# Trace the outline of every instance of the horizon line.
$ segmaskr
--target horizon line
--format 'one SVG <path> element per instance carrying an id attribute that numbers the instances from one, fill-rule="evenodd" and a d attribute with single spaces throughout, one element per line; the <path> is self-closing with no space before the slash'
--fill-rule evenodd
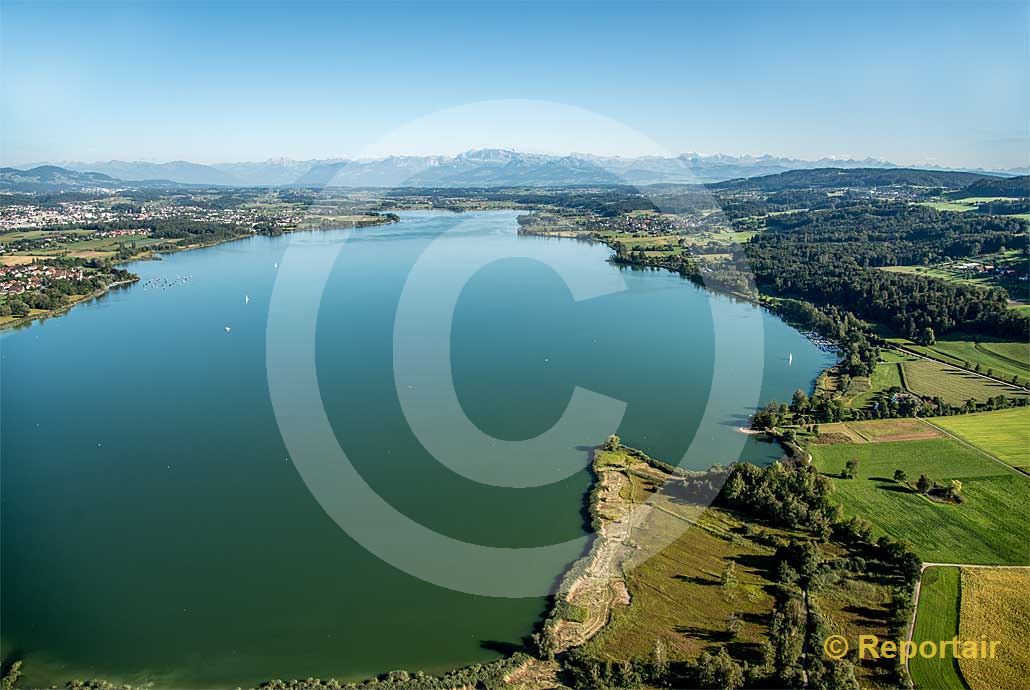
<path id="1" fill-rule="evenodd" d="M 562 153 L 501 147 L 482 147 L 468 149 L 452 153 L 415 154 L 396 153 L 373 157 L 327 156 L 323 158 L 294 157 L 287 155 L 248 159 L 211 161 L 204 162 L 182 158 L 159 160 L 139 158 L 109 158 L 89 160 L 70 159 L 33 161 L 17 163 L 0 163 L 4 167 L 26 170 L 42 166 L 81 165 L 123 163 L 161 166 L 179 163 L 208 167 L 248 164 L 265 164 L 281 162 L 302 163 L 375 162 L 394 158 L 453 159 L 466 154 L 484 152 L 501 152 L 521 155 L 563 158 L 590 158 L 606 160 L 677 160 L 685 158 L 708 159 L 721 158 L 752 161 L 771 160 L 805 163 L 831 162 L 876 163 L 868 167 L 889 167 L 902 168 L 1009 172 L 1030 170 L 1030 166 L 998 167 L 942 164 L 928 161 L 902 163 L 869 155 L 861 157 L 851 154 L 829 154 L 816 158 L 811 158 L 765 153 L 745 153 L 739 154 L 705 153 L 690 151 L 667 155 L 648 154 L 634 155 L 607 155 L 578 151 Z"/>

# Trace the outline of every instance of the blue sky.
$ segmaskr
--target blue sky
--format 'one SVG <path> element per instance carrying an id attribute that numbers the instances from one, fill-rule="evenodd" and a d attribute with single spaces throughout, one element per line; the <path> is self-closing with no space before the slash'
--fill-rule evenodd
<path id="1" fill-rule="evenodd" d="M 1030 60 L 1028 2 L 890 3 L 528 3 L 401 4 L 233 2 L 22 3 L 0 0 L 2 122 L 0 159 L 6 164 L 69 160 L 188 160 L 210 162 L 354 155 L 391 130 L 436 111 L 478 101 L 511 98 L 553 101 L 597 112 L 637 130 L 672 152 L 877 157 L 899 162 L 1001 168 L 1030 165 Z M 540 148 L 561 150 L 560 137 L 552 134 Z"/>

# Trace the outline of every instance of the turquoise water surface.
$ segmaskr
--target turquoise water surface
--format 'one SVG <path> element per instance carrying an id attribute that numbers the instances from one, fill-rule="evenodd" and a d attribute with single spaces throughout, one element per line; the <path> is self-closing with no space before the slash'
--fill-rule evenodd
<path id="1" fill-rule="evenodd" d="M 393 330 L 398 298 L 413 263 L 437 236 L 455 265 L 484 250 L 517 253 L 520 247 L 546 248 L 555 266 L 603 280 L 621 276 L 627 290 L 576 303 L 556 271 L 528 258 L 501 259 L 475 274 L 460 294 L 451 334 L 451 364 L 461 408 L 481 430 L 501 439 L 527 439 L 545 431 L 561 416 L 576 385 L 626 402 L 626 414 L 616 430 L 625 442 L 667 460 L 698 468 L 735 460 L 747 414 L 761 401 L 788 399 L 834 360 L 798 332 L 755 306 L 710 293 L 669 272 L 628 270 L 609 264 L 607 247 L 570 240 L 517 236 L 514 212 L 409 213 L 397 224 L 354 231 L 323 231 L 253 238 L 129 266 L 142 280 L 57 317 L 2 336 L 2 641 L 4 657 L 25 659 L 28 683 L 47 684 L 88 677 L 180 687 L 235 687 L 274 678 L 317 676 L 354 679 L 395 669 L 437 671 L 498 657 L 530 633 L 546 608 L 545 598 L 507 599 L 462 594 L 425 583 L 377 560 L 337 527 L 308 492 L 279 435 L 265 377 L 266 309 L 288 243 L 340 252 L 322 298 L 316 342 L 319 390 L 336 438 L 368 484 L 406 516 L 453 538 L 492 546 L 542 546 L 583 535 L 588 448 L 604 439 L 602 433 L 554 453 L 581 460 L 584 469 L 554 484 L 526 489 L 487 486 L 458 475 L 436 461 L 407 427 L 393 379 Z M 713 392 L 714 318 L 731 337 L 720 342 L 720 362 L 749 357 L 764 360 L 761 381 L 745 380 L 746 367 Z M 748 438 L 741 457 L 762 463 L 779 456 L 779 448 Z M 701 426 L 706 403 L 719 411 Z M 434 300 L 431 287 L 419 299 Z"/>

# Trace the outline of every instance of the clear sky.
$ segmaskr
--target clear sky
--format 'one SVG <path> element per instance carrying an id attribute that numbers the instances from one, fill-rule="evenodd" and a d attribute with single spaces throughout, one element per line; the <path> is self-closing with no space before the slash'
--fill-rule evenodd
<path id="1" fill-rule="evenodd" d="M 478 101 L 511 98 L 553 101 L 593 111 L 628 125 L 673 152 L 873 157 L 899 162 L 1002 168 L 1030 165 L 1030 54 L 1028 2 L 901 3 L 897 2 L 545 3 L 470 2 L 454 4 L 221 2 L 1 2 L 2 162 L 125 160 L 224 162 L 284 156 L 303 159 L 354 155 L 388 132 L 436 111 Z M 561 140 L 544 147 L 562 151 Z"/>

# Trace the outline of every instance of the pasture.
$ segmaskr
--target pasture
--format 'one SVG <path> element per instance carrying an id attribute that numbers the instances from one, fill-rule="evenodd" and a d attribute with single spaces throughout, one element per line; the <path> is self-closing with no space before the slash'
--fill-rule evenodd
<path id="1" fill-rule="evenodd" d="M 992 371 L 993 375 L 1009 380 L 1014 375 L 1023 381 L 1030 380 L 1030 343 L 1024 342 L 974 339 L 958 337 L 939 340 L 931 346 L 905 345 L 911 349 L 961 367 L 972 368 L 979 364 L 982 372 Z"/>
<path id="2" fill-rule="evenodd" d="M 1026 303 L 1027 287 L 1025 282 L 1019 281 L 1017 276 L 1026 272 L 1026 261 L 1020 250 L 1007 249 L 998 252 L 954 259 L 936 264 L 928 265 L 906 265 L 881 267 L 880 270 L 907 274 L 988 288 L 999 288 L 1006 292 L 1013 301 Z M 1015 269 L 1015 273 L 1006 273 L 1006 269 Z"/>
<path id="3" fill-rule="evenodd" d="M 936 643 L 953 638 L 959 630 L 960 571 L 955 567 L 930 567 L 923 572 L 915 626 L 912 638 L 914 642 L 932 641 Z M 957 661 L 953 658 L 926 658 L 917 655 L 909 661 L 909 669 L 915 688 L 931 690 L 966 690 Z"/>
<path id="4" fill-rule="evenodd" d="M 957 202 L 935 201 L 929 202 L 920 202 L 918 205 L 926 206 L 939 211 L 962 212 L 967 212 L 975 209 L 977 207 L 973 204 L 970 204 Z"/>
<path id="5" fill-rule="evenodd" d="M 850 400 L 851 407 L 856 408 L 866 407 L 871 403 L 878 393 L 893 387 L 903 388 L 901 377 L 900 366 L 899 362 L 878 362 L 868 380 L 868 389 L 864 390 Z"/>
<path id="6" fill-rule="evenodd" d="M 1030 407 L 1021 407 L 997 411 L 937 418 L 932 419 L 932 423 L 1012 466 L 1030 471 Z"/>
<path id="7" fill-rule="evenodd" d="M 1014 398 L 1025 398 L 1029 394 L 1025 391 L 978 376 L 965 370 L 935 361 L 918 360 L 905 362 L 900 365 L 906 386 L 910 391 L 918 395 L 930 397 L 940 397 L 948 404 L 960 406 L 970 399 L 980 402 L 999 395 Z"/>
<path id="8" fill-rule="evenodd" d="M 924 561 L 987 564 L 1027 564 L 1028 556 L 1025 529 L 1030 511 L 1030 480 L 986 457 L 976 450 L 951 439 L 937 439 L 809 446 L 815 466 L 833 479 L 836 497 L 847 515 L 870 520 L 876 535 L 886 534 L 909 543 Z M 964 501 L 960 504 L 938 503 L 891 479 L 897 469 L 905 470 L 912 485 L 922 473 L 943 485 L 954 479 L 962 481 Z M 859 461 L 857 478 L 839 479 L 847 460 Z"/>

